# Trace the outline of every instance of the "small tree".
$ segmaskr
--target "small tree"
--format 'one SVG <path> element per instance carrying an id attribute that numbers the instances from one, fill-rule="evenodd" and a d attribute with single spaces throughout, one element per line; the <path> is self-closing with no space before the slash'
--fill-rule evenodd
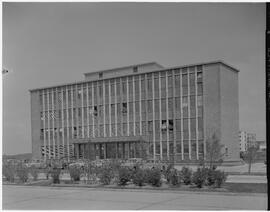
<path id="1" fill-rule="evenodd" d="M 244 161 L 247 163 L 248 163 L 248 172 L 250 175 L 251 170 L 251 166 L 253 162 L 254 164 L 255 158 L 256 160 L 258 148 L 254 146 L 250 146 L 252 147 L 249 147 L 247 151 L 243 156 Z"/>
<path id="2" fill-rule="evenodd" d="M 206 159 L 209 163 L 210 169 L 213 169 L 216 164 L 221 164 L 223 161 L 224 152 L 223 154 L 222 151 L 221 151 L 224 145 L 220 144 L 220 140 L 218 138 L 215 133 L 214 133 L 211 138 L 207 140 L 206 145 Z"/>

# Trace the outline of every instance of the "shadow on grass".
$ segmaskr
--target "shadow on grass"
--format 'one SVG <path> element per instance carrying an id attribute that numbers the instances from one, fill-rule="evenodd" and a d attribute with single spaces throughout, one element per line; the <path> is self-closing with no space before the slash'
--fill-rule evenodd
<path id="1" fill-rule="evenodd" d="M 238 193 L 242 192 L 247 193 L 267 193 L 267 184 L 265 183 L 225 183 L 223 187 L 227 189 L 230 192 L 234 192 Z"/>

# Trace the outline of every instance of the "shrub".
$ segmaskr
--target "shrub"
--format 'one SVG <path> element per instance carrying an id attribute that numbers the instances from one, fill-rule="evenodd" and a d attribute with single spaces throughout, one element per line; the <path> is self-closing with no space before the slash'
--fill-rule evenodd
<path id="1" fill-rule="evenodd" d="M 132 175 L 131 171 L 127 168 L 125 167 L 123 167 L 119 169 L 118 180 L 118 184 L 124 186 L 131 180 Z"/>
<path id="2" fill-rule="evenodd" d="M 21 164 L 20 163 L 17 167 L 16 171 L 16 175 L 19 177 L 20 181 L 24 183 L 27 182 L 28 179 L 29 169 L 25 166 Z"/>
<path id="3" fill-rule="evenodd" d="M 192 181 L 198 188 L 202 188 L 202 187 L 205 183 L 206 178 L 206 174 L 207 174 L 205 169 L 201 168 L 198 168 L 196 172 L 194 172 L 192 177 Z"/>
<path id="4" fill-rule="evenodd" d="M 107 165 L 108 167 L 109 165 L 112 169 L 115 175 L 116 174 L 118 173 L 121 166 L 121 162 L 119 160 L 115 159 L 111 160 Z"/>
<path id="5" fill-rule="evenodd" d="M 167 175 L 167 180 L 170 184 L 175 186 L 180 185 L 181 181 L 181 178 L 177 170 L 173 168 L 174 169 L 171 169 L 169 173 Z"/>
<path id="6" fill-rule="evenodd" d="M 93 163 L 89 162 L 90 163 L 87 163 L 84 169 L 84 173 L 87 177 L 88 181 L 91 181 L 95 183 L 96 181 L 96 179 L 98 171 L 98 167 Z"/>
<path id="7" fill-rule="evenodd" d="M 182 179 L 185 185 L 187 185 L 191 184 L 192 176 L 192 171 L 191 169 L 187 167 L 183 167 L 180 173 L 181 173 Z"/>
<path id="8" fill-rule="evenodd" d="M 32 176 L 35 182 L 37 180 L 39 171 L 36 167 L 32 166 L 31 166 L 29 170 L 29 171 Z"/>
<path id="9" fill-rule="evenodd" d="M 16 171 L 16 169 L 15 166 L 12 164 L 7 163 L 9 164 L 4 164 L 3 167 L 3 174 L 6 178 L 6 180 L 10 182 L 14 182 Z"/>
<path id="10" fill-rule="evenodd" d="M 161 180 L 161 173 L 159 169 L 155 168 L 153 169 L 152 169 L 147 173 L 148 183 L 149 183 L 153 186 L 159 187 L 159 185 L 160 187 L 162 183 Z"/>
<path id="11" fill-rule="evenodd" d="M 50 173 L 53 180 L 53 183 L 59 184 L 60 182 L 60 177 L 61 169 L 59 168 L 54 167 L 54 168 L 50 170 Z"/>
<path id="12" fill-rule="evenodd" d="M 206 174 L 206 185 L 211 186 L 215 184 L 215 172 L 217 172 L 213 169 L 208 168 L 204 168 L 204 170 Z"/>
<path id="13" fill-rule="evenodd" d="M 73 164 L 75 165 L 71 165 L 69 168 L 69 172 L 70 176 L 73 181 L 80 181 L 80 178 L 82 171 L 81 167 L 79 165 Z"/>
<path id="14" fill-rule="evenodd" d="M 107 165 L 103 165 L 100 169 L 99 174 L 99 178 L 101 183 L 105 185 L 109 185 L 111 181 L 114 177 L 114 173 L 111 167 Z"/>
<path id="15" fill-rule="evenodd" d="M 226 181 L 227 177 L 227 175 L 224 171 L 216 170 L 215 173 L 215 186 L 219 188 L 220 188 L 222 184 Z"/>
<path id="16" fill-rule="evenodd" d="M 143 186 L 146 180 L 145 181 L 146 174 L 145 176 L 145 171 L 142 169 L 137 169 L 133 176 L 133 183 L 138 186 Z"/>
<path id="17" fill-rule="evenodd" d="M 170 182 L 170 178 L 171 172 L 174 168 L 173 164 L 170 163 L 167 167 L 165 171 L 164 170 L 164 175 L 168 183 Z"/>

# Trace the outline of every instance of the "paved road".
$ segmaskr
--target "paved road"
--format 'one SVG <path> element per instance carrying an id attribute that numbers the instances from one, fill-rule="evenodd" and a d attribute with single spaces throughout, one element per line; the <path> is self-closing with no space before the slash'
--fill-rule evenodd
<path id="1" fill-rule="evenodd" d="M 76 210 L 172 210 L 243 210 L 247 209 L 256 210 L 266 210 L 267 206 L 267 198 L 266 194 L 228 194 L 184 192 L 163 191 L 129 190 L 112 190 L 88 188 L 63 188 L 41 187 L 11 186 L 3 185 L 3 209 L 24 210 L 39 210 L 43 209 L 48 210 L 69 210 L 67 209 Z"/>

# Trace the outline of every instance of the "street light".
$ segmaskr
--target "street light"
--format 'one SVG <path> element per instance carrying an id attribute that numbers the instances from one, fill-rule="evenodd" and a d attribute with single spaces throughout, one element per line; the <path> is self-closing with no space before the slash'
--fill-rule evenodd
<path id="1" fill-rule="evenodd" d="M 8 69 L 3 68 L 2 70 L 2 74 L 7 74 L 9 72 Z"/>

